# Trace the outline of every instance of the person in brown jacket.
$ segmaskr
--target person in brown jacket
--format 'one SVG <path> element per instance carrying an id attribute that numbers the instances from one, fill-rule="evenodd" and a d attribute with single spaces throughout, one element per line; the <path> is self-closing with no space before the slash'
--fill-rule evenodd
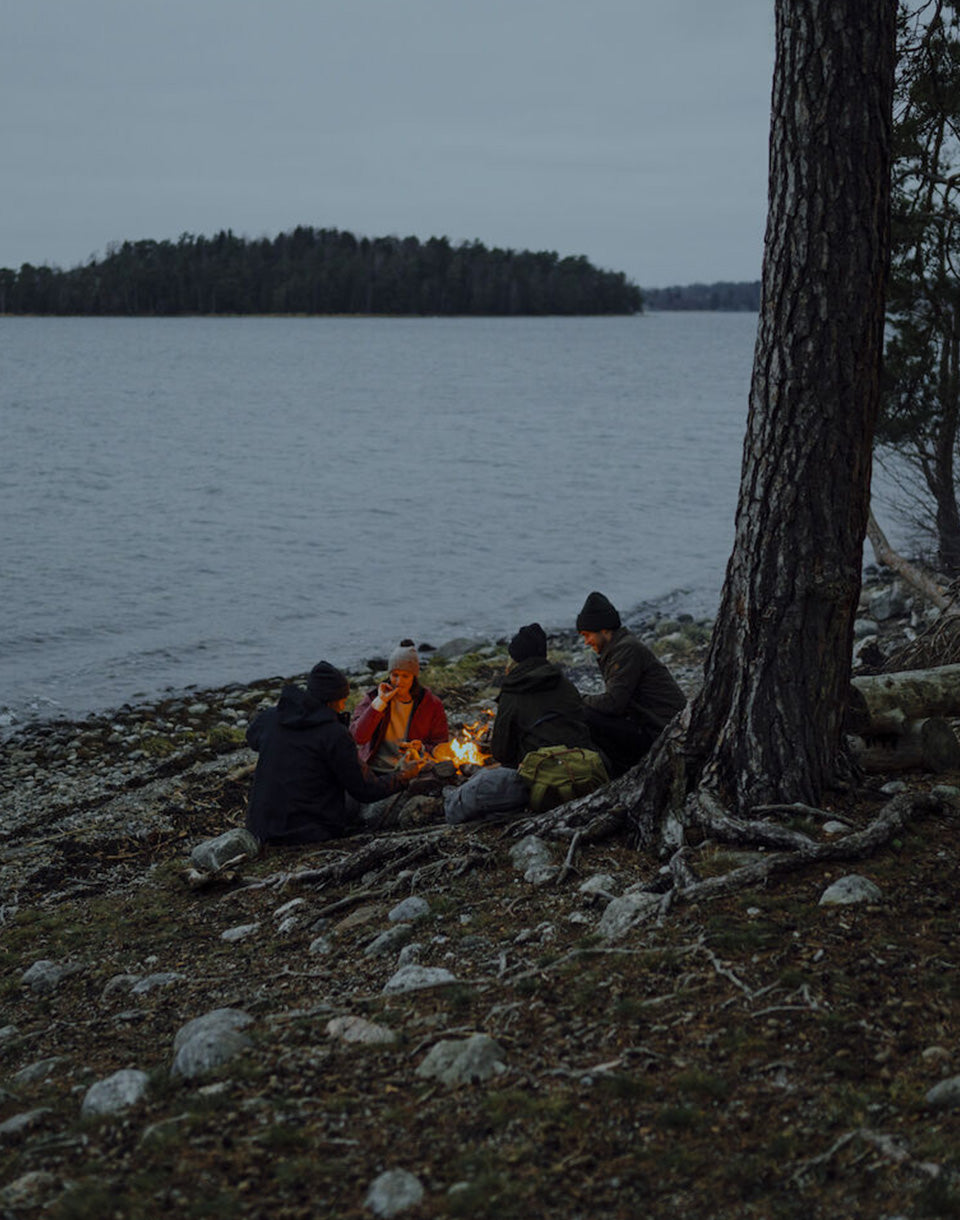
<path id="1" fill-rule="evenodd" d="M 595 591 L 589 594 L 575 624 L 586 645 L 596 653 L 605 686 L 604 693 L 585 695 L 583 699 L 586 720 L 596 747 L 606 760 L 611 776 L 621 775 L 645 755 L 668 723 L 686 705 L 686 698 L 667 668 L 635 635 L 622 625 L 619 613 L 602 593 Z"/>

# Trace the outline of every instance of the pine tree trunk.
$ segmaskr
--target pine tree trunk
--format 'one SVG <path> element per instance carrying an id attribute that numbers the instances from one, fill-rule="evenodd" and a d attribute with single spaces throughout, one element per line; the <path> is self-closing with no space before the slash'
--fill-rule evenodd
<path id="1" fill-rule="evenodd" d="M 895 0 L 778 0 L 768 222 L 765 243 L 760 320 L 751 388 L 735 540 L 701 694 L 693 706 L 685 750 L 688 786 L 705 783 L 741 812 L 762 803 L 817 801 L 843 768 L 843 716 L 869 500 L 872 440 L 878 404 L 887 260 Z"/>

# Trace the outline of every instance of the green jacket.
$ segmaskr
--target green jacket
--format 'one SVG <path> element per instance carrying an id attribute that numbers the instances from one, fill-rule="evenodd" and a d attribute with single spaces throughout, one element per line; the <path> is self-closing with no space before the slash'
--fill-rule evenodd
<path id="1" fill-rule="evenodd" d="M 607 689 L 601 694 L 584 696 L 584 704 L 598 712 L 624 717 L 638 724 L 651 727 L 659 732 L 686 705 L 686 698 L 667 668 L 654 653 L 626 628 L 621 626 L 599 654 L 598 663 Z"/>
<path id="2" fill-rule="evenodd" d="M 516 767 L 529 751 L 545 746 L 560 745 L 593 749 L 592 741 L 584 719 L 581 696 L 557 665 L 544 659 L 533 657 L 519 663 L 507 673 L 497 700 L 498 710 L 492 731 L 491 750 L 494 757 L 505 766 Z"/>

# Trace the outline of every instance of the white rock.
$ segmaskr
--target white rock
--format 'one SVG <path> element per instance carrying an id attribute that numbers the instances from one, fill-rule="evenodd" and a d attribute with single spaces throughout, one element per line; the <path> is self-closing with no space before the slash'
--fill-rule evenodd
<path id="1" fill-rule="evenodd" d="M 527 835 L 510 849 L 510 858 L 514 868 L 525 873 L 533 867 L 549 865 L 552 861 L 552 853 L 544 840 L 534 835 Z"/>
<path id="2" fill-rule="evenodd" d="M 429 903 L 422 897 L 414 895 L 405 899 L 391 909 L 387 918 L 394 923 L 402 921 L 414 921 L 426 917 L 430 912 Z"/>
<path id="3" fill-rule="evenodd" d="M 181 1027 L 175 1036 L 173 1047 L 175 1052 L 198 1033 L 223 1030 L 241 1030 L 253 1022 L 253 1018 L 243 1010 L 232 1008 L 218 1008 L 191 1020 Z"/>
<path id="4" fill-rule="evenodd" d="M 0 1125 L 0 1141 L 17 1138 L 36 1125 L 44 1115 L 50 1112 L 49 1107 L 41 1107 L 12 1116 Z"/>
<path id="5" fill-rule="evenodd" d="M 836 835 L 841 835 L 849 832 L 850 827 L 841 822 L 834 820 L 829 820 L 824 823 L 822 828 L 824 833 L 831 836 Z"/>
<path id="6" fill-rule="evenodd" d="M 656 916 L 660 907 L 661 899 L 660 895 L 645 893 L 630 893 L 614 899 L 606 906 L 597 928 L 598 934 L 605 939 L 612 940 L 620 938 L 635 926 L 647 922 Z"/>
<path id="7" fill-rule="evenodd" d="M 852 874 L 837 880 L 826 889 L 819 900 L 819 905 L 844 905 L 865 902 L 876 903 L 882 899 L 882 893 L 878 887 L 868 879 L 856 874 Z"/>
<path id="8" fill-rule="evenodd" d="M 91 1086 L 85 1095 L 80 1112 L 85 1116 L 114 1114 L 125 1110 L 136 1104 L 145 1094 L 149 1085 L 149 1078 L 146 1072 L 137 1070 L 123 1069 Z"/>
<path id="9" fill-rule="evenodd" d="M 245 1050 L 250 1044 L 249 1038 L 241 1031 L 253 1021 L 249 1014 L 237 1009 L 221 1008 L 210 1012 L 189 1022 L 179 1030 L 174 1040 L 174 1058 L 170 1075 L 178 1075 L 191 1079 L 204 1074 Z"/>
<path id="10" fill-rule="evenodd" d="M 184 1044 L 176 1054 L 171 1069 L 171 1075 L 192 1079 L 211 1071 L 247 1049 L 251 1040 L 235 1029 L 206 1030 L 197 1034 Z"/>
<path id="11" fill-rule="evenodd" d="M 297 897 L 283 904 L 273 912 L 274 919 L 281 919 L 302 907 L 307 905 L 306 900 L 301 897 Z"/>
<path id="12" fill-rule="evenodd" d="M 403 967 L 412 964 L 416 964 L 419 960 L 420 955 L 423 949 L 423 944 L 420 942 L 411 942 L 404 947 L 398 956 L 397 963 L 398 967 Z"/>
<path id="13" fill-rule="evenodd" d="M 260 927 L 259 921 L 249 924 L 239 925 L 224 931 L 221 935 L 221 939 L 228 942 L 236 942 L 256 933 Z"/>
<path id="14" fill-rule="evenodd" d="M 364 949 L 364 955 L 370 957 L 384 956 L 394 952 L 408 942 L 413 934 L 413 927 L 408 923 L 400 923 L 386 930 L 375 937 Z"/>
<path id="15" fill-rule="evenodd" d="M 596 873 L 582 882 L 578 888 L 579 893 L 590 896 L 600 894 L 608 897 L 613 896 L 617 887 L 613 876 L 605 873 Z"/>
<path id="16" fill-rule="evenodd" d="M 158 972 L 142 978 L 131 987 L 131 994 L 138 995 L 143 995 L 159 988 L 169 986 L 183 978 L 182 974 L 175 972 Z"/>
<path id="17" fill-rule="evenodd" d="M 954 1109 L 960 1107 L 960 1075 L 940 1082 L 928 1091 L 925 1099 L 928 1106 L 937 1109 Z"/>
<path id="18" fill-rule="evenodd" d="M 38 1207 L 46 1200 L 50 1199 L 55 1191 L 60 1190 L 61 1182 L 54 1174 L 46 1171 L 29 1171 L 0 1189 L 0 1203 L 9 1208 L 26 1207 Z"/>
<path id="19" fill-rule="evenodd" d="M 426 967 L 410 963 L 400 968 L 385 985 L 383 989 L 383 994 L 396 994 L 456 982 L 456 976 L 446 969 L 438 967 Z"/>
<path id="20" fill-rule="evenodd" d="M 213 839 L 205 841 L 195 846 L 191 852 L 190 859 L 196 868 L 209 872 L 217 872 L 229 862 L 239 857 L 253 859 L 259 854 L 260 846 L 255 837 L 244 828 L 236 827 Z"/>
<path id="21" fill-rule="evenodd" d="M 386 1220 L 420 1204 L 424 1197 L 424 1188 L 416 1177 L 407 1171 L 402 1169 L 387 1171 L 379 1175 L 370 1186 L 364 1205 L 378 1217 L 382 1217 Z"/>
<path id="22" fill-rule="evenodd" d="M 329 954 L 333 949 L 333 944 L 328 936 L 320 935 L 311 942 L 308 948 L 308 952 L 314 955 L 318 955 Z"/>
<path id="23" fill-rule="evenodd" d="M 330 1020 L 326 1027 L 327 1034 L 344 1042 L 372 1045 L 390 1044 L 396 1041 L 396 1034 L 389 1028 L 374 1023 L 357 1016 L 342 1016 Z"/>
<path id="24" fill-rule="evenodd" d="M 484 1034 L 477 1034 L 465 1040 L 446 1040 L 436 1043 L 416 1070 L 418 1076 L 437 1079 L 448 1085 L 466 1084 L 485 1081 L 506 1070 L 504 1050 L 495 1040 Z"/>
<path id="25" fill-rule="evenodd" d="M 12 1081 L 18 1085 L 31 1084 L 50 1079 L 58 1066 L 66 1060 L 61 1056 L 55 1056 L 40 1060 L 26 1066 L 15 1073 L 12 1077 Z"/>
<path id="26" fill-rule="evenodd" d="M 44 995 L 51 994 L 71 970 L 52 961 L 44 959 L 32 964 L 22 975 L 21 982 L 38 995 Z"/>

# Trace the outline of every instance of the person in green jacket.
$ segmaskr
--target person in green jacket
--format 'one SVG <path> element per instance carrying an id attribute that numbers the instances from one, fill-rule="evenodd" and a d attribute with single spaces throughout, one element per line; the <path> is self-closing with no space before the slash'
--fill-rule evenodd
<path id="1" fill-rule="evenodd" d="M 560 745 L 593 749 L 591 738 L 586 724 L 581 696 L 557 665 L 547 660 L 547 640 L 541 624 L 534 622 L 521 628 L 509 643 L 508 650 L 510 661 L 497 701 L 498 709 L 492 730 L 490 745 L 494 758 L 505 766 L 516 768 L 528 752 L 545 746 Z"/>
<path id="2" fill-rule="evenodd" d="M 605 686 L 604 693 L 584 695 L 585 716 L 596 749 L 604 756 L 612 777 L 623 774 L 646 754 L 669 722 L 686 705 L 686 698 L 667 668 L 645 645 L 622 624 L 618 611 L 602 593 L 595 591 L 589 594 L 575 624 L 586 645 L 596 653 Z"/>

